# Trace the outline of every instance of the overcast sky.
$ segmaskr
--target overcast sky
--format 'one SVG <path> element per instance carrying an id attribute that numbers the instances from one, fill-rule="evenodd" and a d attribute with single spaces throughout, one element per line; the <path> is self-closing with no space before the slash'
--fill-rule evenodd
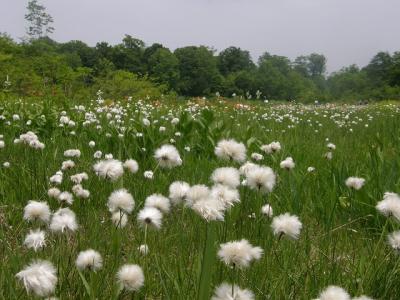
<path id="1" fill-rule="evenodd" d="M 292 59 L 300 55 L 315 52 L 324 54 L 328 59 L 328 71 L 334 71 L 353 63 L 363 66 L 379 51 L 400 51 L 400 0 L 39 0 L 53 17 L 55 30 L 52 36 L 56 41 L 81 40 L 93 46 L 97 41 L 106 41 L 114 44 L 120 42 L 125 33 L 144 40 L 148 46 L 157 41 L 172 49 L 190 45 L 206 45 L 221 50 L 229 46 L 237 46 L 250 51 L 254 61 L 264 52 L 287 56 Z M 17 38 L 24 35 L 26 25 L 24 17 L 27 0 L 0 0 L 0 31 L 6 32 Z"/>

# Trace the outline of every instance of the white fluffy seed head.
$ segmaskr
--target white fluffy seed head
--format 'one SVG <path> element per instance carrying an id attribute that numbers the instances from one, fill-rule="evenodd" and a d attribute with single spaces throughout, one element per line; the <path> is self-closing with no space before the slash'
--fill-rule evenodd
<path id="1" fill-rule="evenodd" d="M 102 268 L 103 262 L 101 255 L 96 251 L 92 249 L 87 249 L 89 250 L 81 251 L 79 254 L 76 260 L 76 265 L 79 270 L 84 270 L 88 269 L 89 270 L 96 271 Z"/>
<path id="2" fill-rule="evenodd" d="M 144 284 L 144 275 L 142 270 L 140 266 L 136 265 L 123 265 L 119 270 L 117 274 L 117 279 L 123 288 L 129 291 L 138 291 Z"/>
<path id="3" fill-rule="evenodd" d="M 39 297 L 45 297 L 50 296 L 54 293 L 57 281 L 56 268 L 48 261 L 38 260 L 33 262 L 18 273 L 16 275 L 17 278 L 22 281 L 26 290 L 28 294 L 32 292 Z"/>
<path id="4" fill-rule="evenodd" d="M 365 183 L 365 179 L 363 178 L 354 177 L 350 177 L 346 179 L 345 183 L 347 187 L 357 190 L 360 190 L 363 186 Z"/>
<path id="5" fill-rule="evenodd" d="M 151 207 L 144 207 L 139 213 L 137 219 L 140 225 L 144 226 L 143 227 L 147 226 L 152 227 L 157 229 L 161 228 L 162 222 L 162 214 L 157 208 Z"/>
<path id="6" fill-rule="evenodd" d="M 48 196 L 51 198 L 57 199 L 61 192 L 58 188 L 54 187 L 53 187 L 49 189 L 48 192 Z"/>
<path id="7" fill-rule="evenodd" d="M 351 298 L 349 294 L 342 288 L 337 286 L 328 286 L 324 291 L 323 290 L 319 296 L 319 299 L 322 300 L 350 300 Z"/>
<path id="8" fill-rule="evenodd" d="M 127 214 L 119 212 L 116 212 L 112 213 L 111 219 L 114 225 L 118 228 L 123 228 L 127 225 L 128 219 Z"/>
<path id="9" fill-rule="evenodd" d="M 261 209 L 261 213 L 265 216 L 271 218 L 273 215 L 273 210 L 271 205 L 267 204 L 265 204 Z"/>
<path id="10" fill-rule="evenodd" d="M 224 283 L 215 288 L 214 294 L 211 300 L 254 300 L 255 298 L 254 293 L 247 289 L 241 289 L 239 286 L 235 285 L 233 287 L 233 296 L 232 293 L 232 284 Z"/>
<path id="11" fill-rule="evenodd" d="M 268 154 L 270 154 L 278 152 L 281 150 L 281 146 L 280 142 L 278 142 L 274 141 L 269 144 L 261 146 L 261 150 Z"/>
<path id="12" fill-rule="evenodd" d="M 145 201 L 145 207 L 153 207 L 158 209 L 163 213 L 169 213 L 170 209 L 170 200 L 166 197 L 160 194 L 153 194 L 149 196 L 148 196 Z"/>
<path id="13" fill-rule="evenodd" d="M 379 201 L 376 206 L 376 209 L 382 214 L 387 217 L 391 217 L 392 216 L 398 220 L 399 222 L 400 220 L 400 197 L 397 193 L 386 192 L 384 195 L 383 200 Z"/>
<path id="14" fill-rule="evenodd" d="M 87 173 L 85 172 L 81 172 L 83 173 L 80 173 L 70 176 L 71 181 L 75 184 L 79 184 L 83 182 L 81 181 L 85 181 L 89 179 L 87 178 L 89 178 Z"/>
<path id="15" fill-rule="evenodd" d="M 286 236 L 292 239 L 298 239 L 300 232 L 302 228 L 302 224 L 297 216 L 293 215 L 288 214 L 290 213 L 287 213 L 274 217 L 271 226 L 273 230 L 274 235 L 276 235 L 280 237 L 282 236 Z"/>
<path id="16" fill-rule="evenodd" d="M 114 182 L 120 178 L 123 174 L 123 166 L 121 162 L 117 160 L 111 159 L 107 160 L 103 160 L 95 164 L 93 168 L 94 168 L 95 173 L 101 178 L 109 179 L 110 181 Z"/>
<path id="17" fill-rule="evenodd" d="M 235 204 L 240 202 L 240 197 L 239 193 L 237 189 L 233 189 L 227 186 L 218 184 L 212 187 L 210 195 L 211 195 L 211 198 L 215 199 L 221 202 L 226 210 L 234 206 Z"/>
<path id="18" fill-rule="evenodd" d="M 74 201 L 73 196 L 70 192 L 65 191 L 60 193 L 57 199 L 62 204 L 72 205 L 73 201 Z"/>
<path id="19" fill-rule="evenodd" d="M 239 268 L 243 268 L 248 267 L 253 260 L 259 260 L 263 254 L 263 250 L 259 247 L 253 247 L 247 240 L 243 239 L 239 241 L 234 241 L 221 244 L 218 253 L 219 258 L 227 265 L 234 266 Z"/>
<path id="20" fill-rule="evenodd" d="M 143 244 L 138 247 L 139 252 L 143 255 L 147 255 L 149 251 L 149 249 L 147 245 L 145 244 Z"/>
<path id="21" fill-rule="evenodd" d="M 169 197 L 174 205 L 176 205 L 182 202 L 185 198 L 190 188 L 189 184 L 185 182 L 181 181 L 174 181 L 169 187 Z"/>
<path id="22" fill-rule="evenodd" d="M 44 247 L 45 245 L 45 232 L 40 230 L 30 230 L 30 232 L 26 237 L 24 241 L 24 245 L 29 249 L 33 249 L 35 252 Z"/>
<path id="23" fill-rule="evenodd" d="M 240 176 L 239 172 L 236 168 L 230 167 L 221 167 L 223 168 L 219 168 L 215 169 L 211 176 L 211 180 L 216 184 L 220 184 L 225 185 L 233 189 L 237 188 L 240 184 Z"/>
<path id="24" fill-rule="evenodd" d="M 230 140 L 223 140 L 219 141 L 214 151 L 217 157 L 224 160 L 231 160 L 236 161 L 240 163 L 246 160 L 246 149 L 243 143 L 239 143 L 232 139 L 228 139 Z"/>
<path id="25" fill-rule="evenodd" d="M 200 185 L 193 185 L 188 191 L 186 197 L 186 204 L 189 206 L 191 206 L 195 204 L 196 202 L 209 197 L 210 191 L 208 187 L 204 185 L 198 184 Z"/>
<path id="26" fill-rule="evenodd" d="M 75 157 L 79 158 L 81 155 L 81 151 L 78 149 L 70 149 L 65 151 L 64 152 L 64 156 L 67 157 Z"/>
<path id="27" fill-rule="evenodd" d="M 133 173 L 133 174 L 138 172 L 139 168 L 139 166 L 136 160 L 132 159 L 129 159 L 124 162 L 123 167 L 127 169 L 129 172 Z"/>
<path id="28" fill-rule="evenodd" d="M 67 230 L 72 232 L 76 230 L 78 227 L 78 225 L 76 221 L 76 217 L 74 212 L 68 208 L 60 208 L 59 210 L 55 212 L 52 218 L 50 225 L 50 230 L 54 232 L 66 232 Z"/>
<path id="29" fill-rule="evenodd" d="M 399 253 L 400 253 L 400 231 L 396 231 L 391 233 L 388 235 L 388 242 L 389 244 L 393 249 Z"/>
<path id="30" fill-rule="evenodd" d="M 23 218 L 28 221 L 33 221 L 38 220 L 48 224 L 51 215 L 50 210 L 48 205 L 46 202 L 42 202 L 31 200 L 30 200 L 24 209 L 24 216 Z"/>
<path id="31" fill-rule="evenodd" d="M 121 210 L 125 213 L 126 213 L 130 214 L 134 208 L 135 204 L 134 200 L 131 194 L 125 189 L 119 189 L 111 193 L 108 199 L 108 207 L 110 212 L 116 212 L 120 210 Z"/>
<path id="32" fill-rule="evenodd" d="M 276 176 L 272 169 L 268 167 L 262 166 L 254 166 L 247 172 L 246 179 L 246 183 L 250 188 L 264 193 L 271 192 L 272 192 L 276 182 Z"/>
<path id="33" fill-rule="evenodd" d="M 195 202 L 191 207 L 193 210 L 195 212 L 204 219 L 208 222 L 211 221 L 223 221 L 224 217 L 225 207 L 223 203 L 217 199 L 210 197 L 206 198 L 203 198 Z"/>
<path id="34" fill-rule="evenodd" d="M 280 166 L 283 169 L 290 170 L 294 168 L 295 167 L 295 163 L 292 157 L 287 157 L 285 160 L 281 161 Z"/>
<path id="35" fill-rule="evenodd" d="M 164 168 L 168 168 L 170 169 L 174 167 L 180 166 L 182 163 L 182 159 L 181 159 L 178 151 L 174 146 L 170 145 L 163 145 L 163 146 L 155 151 L 155 153 L 154 157 L 157 161 L 160 167 Z"/>
<path id="36" fill-rule="evenodd" d="M 253 168 L 258 167 L 258 165 L 252 162 L 248 161 L 242 165 L 239 169 L 240 174 L 246 176 L 247 176 L 247 175 Z"/>
<path id="37" fill-rule="evenodd" d="M 63 161 L 62 164 L 61 168 L 63 171 L 71 169 L 75 167 L 75 162 L 71 160 L 66 160 L 68 161 Z"/>

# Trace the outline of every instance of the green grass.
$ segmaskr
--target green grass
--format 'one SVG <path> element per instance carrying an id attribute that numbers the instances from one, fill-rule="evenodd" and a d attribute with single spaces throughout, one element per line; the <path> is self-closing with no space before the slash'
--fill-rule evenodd
<path id="1" fill-rule="evenodd" d="M 206 106 L 201 103 L 194 112 L 188 113 L 188 108 L 195 109 L 194 104 L 135 102 L 118 104 L 127 109 L 121 126 L 126 127 L 123 139 L 116 136 L 121 130 L 107 120 L 104 113 L 97 114 L 102 129 L 96 129 L 95 125 L 83 126 L 84 114 L 68 107 L 59 107 L 46 101 L 39 103 L 9 101 L 1 104 L 0 113 L 7 117 L 0 124 L 6 147 L 0 150 L 0 163 L 10 161 L 10 168 L 0 167 L 0 299 L 30 299 L 14 275 L 32 260 L 38 258 L 49 260 L 56 266 L 59 279 L 55 295 L 61 299 L 115 299 L 118 289 L 115 277 L 119 267 L 126 263 L 145 265 L 145 287 L 133 296 L 140 299 L 210 299 L 213 288 L 224 281 L 231 282 L 231 271 L 215 256 L 220 243 L 244 238 L 264 249 L 264 256 L 246 269 L 240 271 L 236 281 L 239 286 L 252 290 L 258 299 L 315 299 L 321 290 L 331 284 L 342 286 L 353 296 L 365 294 L 378 299 L 397 299 L 400 294 L 400 258 L 386 243 L 386 233 L 400 228 L 392 219 L 382 234 L 386 220 L 376 212 L 375 206 L 386 191 L 400 192 L 399 182 L 400 164 L 400 107 L 392 105 L 314 107 L 245 103 L 250 109 L 235 109 L 233 104 L 213 102 Z M 188 207 L 176 206 L 169 215 L 164 215 L 162 230 L 149 230 L 147 237 L 150 254 L 144 258 L 137 249 L 144 242 L 144 230 L 137 224 L 136 217 L 147 196 L 158 192 L 168 197 L 168 187 L 173 181 L 183 180 L 191 184 L 212 184 L 209 178 L 214 169 L 221 166 L 241 166 L 234 163 L 218 160 L 213 152 L 216 143 L 223 138 L 234 138 L 247 146 L 247 153 L 260 152 L 259 146 L 277 140 L 282 144 L 282 152 L 265 156 L 261 164 L 269 166 L 278 174 L 275 190 L 267 195 L 262 195 L 243 186 L 239 187 L 241 200 L 225 217 L 225 221 L 208 224 L 208 236 L 206 223 Z M 24 237 L 33 226 L 23 220 L 23 209 L 29 199 L 46 200 L 54 211 L 60 206 L 55 199 L 48 199 L 49 177 L 60 169 L 64 151 L 71 148 L 81 149 L 82 153 L 74 169 L 65 172 L 61 190 L 70 190 L 72 186 L 68 176 L 85 171 L 90 179 L 82 185 L 92 193 L 88 200 L 76 199 L 71 208 L 77 215 L 79 230 L 72 234 L 56 235 L 47 230 L 47 247 L 36 253 L 23 247 Z M 113 154 L 119 160 L 134 158 L 141 168 L 137 174 L 124 174 L 123 179 L 115 183 L 100 179 L 93 172 L 95 150 Z M 271 203 L 275 215 L 287 212 L 298 215 L 304 226 L 298 241 L 275 238 L 270 227 L 271 220 L 261 216 L 260 207 L 266 203 Z M 125 229 L 119 230 L 112 225 L 106 203 L 110 193 L 121 185 L 130 191 L 135 199 L 136 206 Z M 171 170 L 156 169 L 153 181 L 145 179 L 142 172 L 155 169 L 157 164 L 153 157 L 155 149 L 169 142 L 173 137 L 183 160 L 182 166 Z M 103 257 L 104 267 L 96 273 L 84 272 L 80 275 L 74 263 L 79 252 L 89 248 L 99 251 Z M 43 151 L 33 150 L 24 145 L 14 145 L 12 140 L 28 130 L 34 130 L 46 146 Z M 366 185 L 359 191 L 350 191 L 343 182 L 350 176 L 366 177 Z M 63 110 L 77 123 L 73 128 L 58 128 L 59 113 Z M 279 163 L 288 156 L 294 157 L 297 166 L 290 173 L 279 168 Z M 327 139 L 336 145 L 331 162 L 325 159 Z M 162 117 L 179 117 L 181 122 L 175 127 Z M 153 124 L 149 127 L 143 127 L 141 120 L 147 113 Z M 21 120 L 6 123 L 15 112 L 21 116 Z M 86 103 L 86 110 L 96 111 L 96 102 Z M 122 292 L 118 299 L 131 299 L 132 294 Z M 91 139 L 97 143 L 93 150 L 87 146 Z M 316 167 L 316 173 L 306 173 L 309 166 Z M 163 125 L 168 129 L 162 133 L 157 129 Z M 173 135 L 176 131 L 182 132 L 181 138 Z M 32 119 L 33 125 L 26 125 L 27 119 Z M 190 153 L 184 150 L 185 145 L 191 147 Z M 142 132 L 144 137 L 136 137 L 136 132 Z M 77 133 L 73 136 L 69 134 L 72 129 Z"/>

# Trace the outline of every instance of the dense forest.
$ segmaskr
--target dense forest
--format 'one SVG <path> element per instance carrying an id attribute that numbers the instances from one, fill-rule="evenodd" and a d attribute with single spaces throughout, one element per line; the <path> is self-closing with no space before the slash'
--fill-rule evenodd
<path id="1" fill-rule="evenodd" d="M 29 25 L 26 37 L 18 43 L 5 33 L 0 34 L 0 98 L 10 94 L 18 96 L 37 96 L 50 95 L 67 98 L 87 98 L 100 88 L 109 98 L 130 96 L 141 97 L 159 97 L 163 95 L 176 95 L 188 97 L 205 96 L 241 97 L 251 99 L 297 101 L 301 102 L 322 101 L 357 101 L 391 99 L 400 99 L 400 51 L 395 53 L 379 52 L 373 57 L 368 65 L 362 68 L 352 65 L 332 74 L 326 73 L 326 59 L 324 55 L 315 53 L 298 57 L 294 60 L 266 52 L 254 63 L 248 51 L 233 46 L 218 52 L 206 46 L 190 46 L 179 48 L 173 51 L 158 43 L 147 45 L 141 40 L 126 34 L 119 45 L 111 45 L 106 42 L 98 42 L 93 48 L 78 39 L 61 44 L 48 37 L 54 31 L 52 18 L 37 0 L 29 1 L 25 18 Z"/>

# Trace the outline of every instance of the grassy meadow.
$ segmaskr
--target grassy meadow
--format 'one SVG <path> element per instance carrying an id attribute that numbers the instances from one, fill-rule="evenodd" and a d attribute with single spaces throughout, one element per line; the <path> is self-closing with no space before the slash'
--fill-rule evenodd
<path id="1" fill-rule="evenodd" d="M 277 104 L 258 102 L 236 102 L 220 99 L 209 100 L 197 99 L 181 102 L 128 99 L 117 101 L 103 100 L 100 93 L 98 99 L 79 105 L 56 104 L 47 99 L 42 101 L 10 100 L 0 103 L 0 133 L 5 146 L 0 149 L 0 299 L 36 299 L 33 292 L 27 293 L 23 284 L 15 275 L 36 259 L 48 260 L 55 266 L 58 279 L 53 297 L 64 299 L 211 299 L 217 286 L 224 282 L 252 291 L 255 299 L 316 299 L 328 285 L 342 286 L 353 298 L 364 294 L 374 299 L 400 299 L 400 257 L 388 242 L 387 234 L 400 229 L 395 218 L 382 216 L 375 207 L 386 192 L 400 193 L 400 106 L 390 103 L 361 106 L 327 104 L 323 105 Z M 138 213 L 143 209 L 146 197 L 156 193 L 169 197 L 169 185 L 176 181 L 186 181 L 190 186 L 202 184 L 212 187 L 211 173 L 219 167 L 239 168 L 245 163 L 217 158 L 215 148 L 222 139 L 235 139 L 246 147 L 246 161 L 270 167 L 276 175 L 276 183 L 271 192 L 265 193 L 249 188 L 244 181 L 237 189 L 240 195 L 240 202 L 225 210 L 223 220 L 208 221 L 184 203 L 172 206 L 169 213 L 162 213 L 162 226 L 158 229 L 143 227 L 137 221 Z M 75 213 L 78 227 L 75 231 L 53 232 L 48 225 L 24 220 L 24 209 L 29 200 L 46 201 L 53 213 L 61 207 L 60 201 L 48 196 L 48 190 L 53 187 L 72 193 L 73 183 L 69 176 L 86 171 L 88 179 L 80 184 L 91 193 L 85 200 L 75 196 L 69 208 Z M 252 262 L 247 268 L 237 269 L 225 265 L 217 255 L 221 243 L 244 239 L 264 250 L 261 258 Z M 107 202 L 112 192 L 123 187 L 134 197 L 135 205 L 123 229 L 113 224 Z M 96 175 L 93 166 L 107 154 L 122 162 L 134 158 L 140 167 L 135 174 L 125 169 L 123 176 L 114 181 Z M 115 276 L 123 264 L 137 264 L 144 270 L 144 286 L 134 292 L 122 289 Z M 285 213 L 298 216 L 302 226 L 298 240 L 274 235 L 271 225 L 273 217 Z M 183 164 L 170 169 L 162 167 L 154 157 L 155 150 L 166 144 L 175 145 Z M 98 271 L 78 270 L 75 264 L 79 251 L 94 249 L 102 255 L 103 265 Z M 45 246 L 35 251 L 23 244 L 29 231 L 40 227 L 46 234 Z M 36 134 L 45 149 L 36 149 L 15 140 L 28 131 Z M 74 161 L 75 166 L 62 171 L 63 179 L 59 185 L 51 184 L 50 179 L 68 159 Z M 344 181 L 351 176 L 365 178 L 365 184 L 358 190 L 347 187 Z M 259 148 L 274 141 L 280 142 L 281 150 L 269 155 Z M 288 157 L 293 157 L 296 166 L 288 171 L 279 164 Z M 64 152 L 69 149 L 80 149 L 80 157 L 65 158 Z M 273 209 L 273 216 L 268 218 L 260 209 L 268 203 Z M 149 250 L 146 256 L 137 248 L 146 243 Z M 144 171 L 153 171 L 153 179 L 144 177 Z M 102 151 L 102 158 L 94 158 L 95 151 Z M 336 149 L 328 149 L 328 143 L 334 144 Z M 249 299 L 234 297 L 225 299 Z"/>

